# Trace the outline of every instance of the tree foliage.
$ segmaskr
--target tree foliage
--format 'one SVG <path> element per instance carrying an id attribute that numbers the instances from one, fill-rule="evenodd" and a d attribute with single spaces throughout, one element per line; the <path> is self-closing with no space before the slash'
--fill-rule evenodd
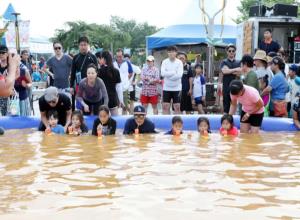
<path id="1" fill-rule="evenodd" d="M 248 19 L 249 17 L 249 11 L 251 6 L 258 5 L 259 1 L 260 2 L 265 5 L 270 7 L 271 6 L 277 3 L 288 4 L 299 4 L 299 1 L 297 0 L 242 0 L 240 1 L 240 5 L 238 8 L 238 12 L 239 10 L 240 14 L 236 20 L 237 23 L 240 23 Z"/>
<path id="2" fill-rule="evenodd" d="M 60 41 L 65 49 L 69 51 L 78 49 L 78 45 L 77 42 L 80 36 L 89 36 L 91 46 L 95 48 L 111 49 L 112 45 L 114 49 L 121 48 L 130 48 L 134 51 L 138 48 L 145 48 L 145 37 L 154 33 L 158 31 L 157 27 L 149 25 L 148 23 L 138 23 L 134 20 L 126 20 L 122 18 L 116 16 L 112 16 L 109 25 L 91 23 L 93 24 L 88 24 L 82 21 L 70 22 L 66 22 L 64 28 L 56 30 L 54 38 L 52 38 L 52 41 Z"/>

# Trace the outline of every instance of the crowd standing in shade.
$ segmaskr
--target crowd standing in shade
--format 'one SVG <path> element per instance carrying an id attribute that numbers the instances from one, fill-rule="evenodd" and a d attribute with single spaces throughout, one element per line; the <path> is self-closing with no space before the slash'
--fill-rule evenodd
<path id="1" fill-rule="evenodd" d="M 189 63 L 187 53 L 179 51 L 176 46 L 167 47 L 168 57 L 162 62 L 160 70 L 156 67 L 155 58 L 151 55 L 147 56 L 142 70 L 132 63 L 131 56 L 118 49 L 114 57 L 109 51 L 98 52 L 94 55 L 90 50 L 88 37 L 80 37 L 78 41 L 79 53 L 72 57 L 64 53 L 61 42 L 53 42 L 54 56 L 47 60 L 41 58 L 38 64 L 32 64 L 29 52 L 25 50 L 21 52 L 21 63 L 18 56 L 11 56 L 6 46 L 0 46 L 0 89 L 0 111 L 2 116 L 10 114 L 8 110 L 14 96 L 18 95 L 19 115 L 24 116 L 30 116 L 32 108 L 31 103 L 31 93 L 32 83 L 47 78 L 52 80 L 43 96 L 39 98 L 39 107 L 41 115 L 41 122 L 39 130 L 49 133 L 64 133 L 76 135 L 87 134 L 87 128 L 83 119 L 83 115 L 93 115 L 98 117 L 94 123 L 92 134 L 98 136 L 115 134 L 117 122 L 110 116 L 118 116 L 120 108 L 124 114 L 134 115 L 125 123 L 124 134 L 156 133 L 154 125 L 146 116 L 150 103 L 154 114 L 158 114 L 159 95 L 157 86 L 162 85 L 162 114 L 205 114 L 206 96 L 206 78 L 199 54 L 193 64 Z M 300 130 L 300 106 L 299 102 L 300 86 L 300 78 L 299 67 L 295 64 L 286 66 L 280 46 L 272 40 L 271 32 L 267 30 L 264 35 L 265 39 L 260 45 L 254 56 L 245 54 L 240 61 L 236 60 L 236 48 L 233 44 L 226 47 L 227 58 L 221 62 L 219 81 L 222 85 L 219 90 L 218 96 L 223 97 L 224 116 L 221 121 L 220 133 L 224 135 L 237 134 L 231 115 L 240 114 L 241 133 L 258 133 L 264 117 L 269 116 L 293 118 L 295 124 Z M 182 133 L 182 122 L 180 117 L 174 117 L 170 134 L 177 135 Z M 205 118 L 199 118 L 199 133 L 205 134 L 210 132 L 209 121 Z M 134 107 L 136 100 L 136 86 L 141 83 L 140 105 Z"/>

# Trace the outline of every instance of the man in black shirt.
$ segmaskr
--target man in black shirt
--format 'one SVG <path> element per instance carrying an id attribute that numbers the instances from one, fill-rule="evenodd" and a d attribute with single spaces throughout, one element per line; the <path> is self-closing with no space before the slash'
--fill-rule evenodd
<path id="1" fill-rule="evenodd" d="M 130 118 L 126 121 L 124 129 L 123 134 L 127 135 L 130 134 L 141 134 L 152 133 L 156 133 L 155 129 L 155 125 L 150 120 L 146 118 L 146 111 L 144 107 L 142 106 L 136 106 L 134 109 L 134 117 L 132 118 Z"/>
<path id="2" fill-rule="evenodd" d="M 75 98 L 74 98 L 76 91 L 74 91 L 74 87 L 76 89 L 82 79 L 86 78 L 87 74 L 87 67 L 92 63 L 98 66 L 97 60 L 96 56 L 89 52 L 89 39 L 84 36 L 79 38 L 78 42 L 79 46 L 79 53 L 73 57 L 71 72 L 70 83 L 71 88 L 70 90 L 73 95 L 72 100 L 72 109 L 75 109 Z"/>
<path id="3" fill-rule="evenodd" d="M 39 127 L 39 131 L 43 131 L 47 128 L 49 128 L 49 126 L 48 121 L 46 116 L 47 116 L 48 111 L 52 110 L 56 110 L 58 113 L 58 124 L 64 126 L 66 132 L 68 126 L 71 122 L 71 113 L 72 115 L 71 103 L 70 98 L 66 95 L 62 93 L 58 93 L 58 89 L 55 87 L 48 87 L 45 92 L 45 93 L 39 100 L 39 107 L 41 115 L 41 123 Z"/>
<path id="4" fill-rule="evenodd" d="M 177 55 L 177 58 L 181 60 L 183 64 L 183 67 L 182 84 L 181 98 L 180 109 L 181 112 L 185 112 L 186 114 L 190 114 L 193 109 L 192 108 L 192 94 L 193 78 L 193 74 L 191 66 L 187 62 L 187 54 L 183 52 L 179 52 Z"/>
<path id="5" fill-rule="evenodd" d="M 231 81 L 235 80 L 237 76 L 241 74 L 241 71 L 240 62 L 235 59 L 236 51 L 236 47 L 231 44 L 226 47 L 227 57 L 227 59 L 223 60 L 220 68 L 223 75 L 223 103 L 224 113 L 229 113 L 230 106 L 231 102 L 230 93 L 230 85 Z"/>
<path id="6" fill-rule="evenodd" d="M 281 49 L 283 52 L 283 49 L 277 42 L 273 41 L 272 36 L 272 31 L 269 29 L 268 29 L 264 31 L 264 40 L 260 42 L 259 47 L 259 49 L 264 50 L 268 55 L 271 51 L 272 52 L 278 53 Z"/>

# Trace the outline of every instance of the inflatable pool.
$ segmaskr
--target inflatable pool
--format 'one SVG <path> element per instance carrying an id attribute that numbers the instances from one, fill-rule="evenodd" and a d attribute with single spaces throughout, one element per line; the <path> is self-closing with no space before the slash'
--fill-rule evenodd
<path id="1" fill-rule="evenodd" d="M 19 129 L 34 128 L 38 128 L 40 122 L 40 118 L 34 117 L 0 117 L 0 126 L 6 129 Z M 293 123 L 292 119 L 284 118 L 277 118 L 267 117 L 263 119 L 262 130 L 267 131 L 297 131 L 297 129 Z M 157 129 L 166 130 L 170 129 L 171 125 L 171 120 L 173 116 L 169 115 L 150 115 L 146 116 L 153 121 Z M 201 116 L 197 115 L 181 115 L 184 122 L 184 130 L 197 130 L 196 120 Z M 204 115 L 210 120 L 211 130 L 218 130 L 220 127 L 220 123 L 221 115 Z M 117 116 L 113 118 L 117 119 L 117 129 L 123 129 L 126 121 L 130 116 Z M 91 130 L 95 117 L 85 117 L 86 123 Z M 239 116 L 235 116 L 235 125 L 239 128 Z"/>

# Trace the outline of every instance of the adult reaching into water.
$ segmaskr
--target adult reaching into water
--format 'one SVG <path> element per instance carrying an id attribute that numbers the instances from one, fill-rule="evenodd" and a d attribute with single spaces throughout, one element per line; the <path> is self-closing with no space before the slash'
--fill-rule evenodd
<path id="1" fill-rule="evenodd" d="M 41 123 L 39 127 L 39 131 L 43 131 L 51 128 L 47 119 L 47 115 L 49 111 L 57 111 L 58 113 L 58 124 L 63 125 L 66 132 L 68 126 L 71 122 L 72 109 L 71 102 L 70 98 L 65 94 L 63 93 L 59 93 L 57 88 L 55 87 L 49 87 L 45 90 L 45 94 L 39 99 L 39 107 L 41 115 Z"/>
<path id="2" fill-rule="evenodd" d="M 87 69 L 87 78 L 84 79 L 80 81 L 79 87 L 76 98 L 77 101 L 81 103 L 82 109 L 84 115 L 98 115 L 98 111 L 100 106 L 103 105 L 108 105 L 109 100 L 108 97 L 107 91 L 104 83 L 101 79 L 97 77 L 97 68 L 94 64 L 90 64 Z"/>
<path id="3" fill-rule="evenodd" d="M 108 102 L 108 106 L 110 110 L 112 116 L 118 115 L 118 107 L 120 106 L 124 107 L 123 98 L 123 93 L 121 80 L 119 70 L 114 67 L 111 54 L 107 51 L 103 51 L 96 54 L 98 61 L 100 65 L 100 69 L 98 75 L 99 78 L 102 79 L 105 85 L 107 92 L 109 101 Z"/>
<path id="4" fill-rule="evenodd" d="M 262 99 L 260 96 L 258 91 L 254 88 L 250 86 L 245 85 L 239 80 L 233 80 L 230 85 L 231 101 L 230 109 L 229 114 L 232 115 L 236 112 L 237 108 L 237 103 L 240 103 L 242 106 L 242 110 L 240 120 L 240 129 L 241 133 L 259 133 L 260 128 L 263 120 L 264 112 L 264 104 Z"/>

